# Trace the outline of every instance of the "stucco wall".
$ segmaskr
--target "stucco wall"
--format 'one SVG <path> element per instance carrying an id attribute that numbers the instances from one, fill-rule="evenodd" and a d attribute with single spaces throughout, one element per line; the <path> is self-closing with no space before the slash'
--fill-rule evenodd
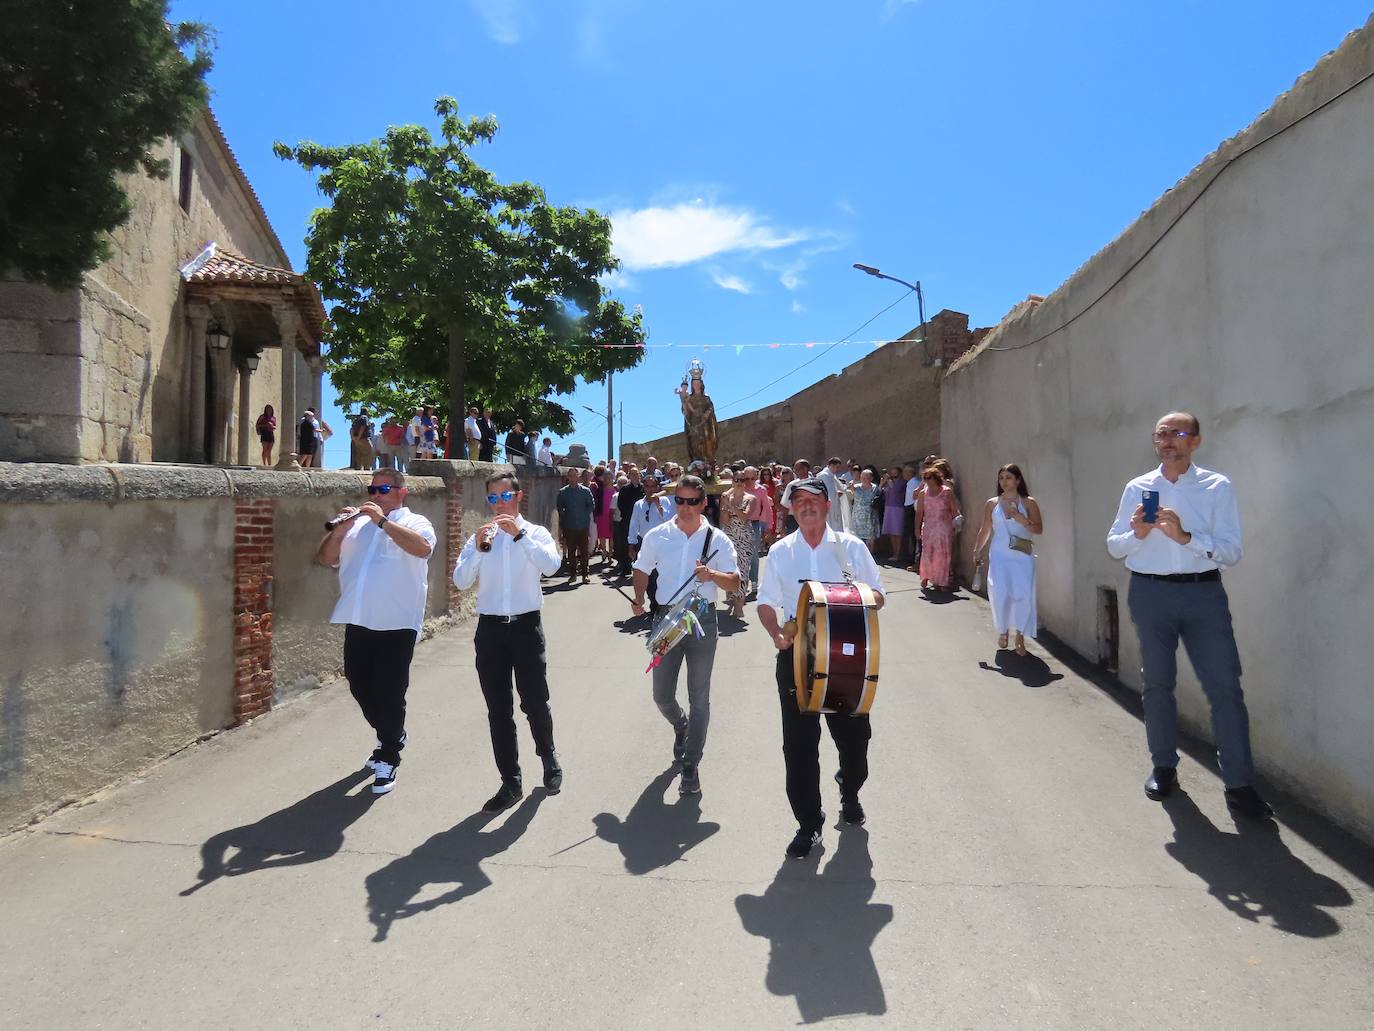
<path id="1" fill-rule="evenodd" d="M 1121 677 L 1138 688 L 1139 647 L 1125 609 L 1128 576 L 1102 543 L 1125 481 L 1156 464 L 1149 439 L 1156 417 L 1173 407 L 1194 410 L 1204 422 L 1197 462 L 1231 476 L 1240 499 L 1247 558 L 1225 574 L 1245 669 L 1256 759 L 1262 771 L 1366 836 L 1374 839 L 1374 685 L 1362 652 L 1374 603 L 1374 543 L 1361 520 L 1358 485 L 1374 434 L 1374 294 L 1367 281 L 1374 262 L 1374 150 L 1368 146 L 1374 110 L 1373 21 L 1322 62 L 1245 132 L 1229 140 L 1039 307 L 1023 309 L 953 368 L 944 385 L 942 445 L 962 474 L 966 505 L 991 494 L 997 464 L 1019 461 L 1046 513 L 1047 531 L 1040 545 L 1039 598 L 1043 625 L 1088 656 L 1097 655 L 1097 589 L 1115 587 L 1121 602 Z M 1207 706 L 1189 667 L 1181 659 L 1181 717 L 1195 733 L 1210 736 Z M 973 534 L 963 534 L 965 568 Z"/>
<path id="2" fill-rule="evenodd" d="M 111 234 L 112 258 L 90 272 L 79 289 L 60 293 L 11 279 L 0 281 L 0 459 L 23 461 L 178 461 L 188 458 L 190 373 L 188 332 L 179 270 L 211 242 L 276 267 L 289 264 L 276 238 L 256 219 L 209 122 L 202 120 L 182 142 L 165 141 L 153 151 L 172 163 L 169 180 L 155 180 L 139 173 L 122 180 L 132 205 L 130 219 Z M 280 407 L 280 350 L 268 349 L 250 381 L 250 411 L 257 414 L 267 402 Z M 178 200 L 181 148 L 193 155 L 191 210 L 183 211 Z M 297 372 L 308 393 L 311 375 Z M 255 435 L 249 452 L 256 461 L 258 448 Z"/>

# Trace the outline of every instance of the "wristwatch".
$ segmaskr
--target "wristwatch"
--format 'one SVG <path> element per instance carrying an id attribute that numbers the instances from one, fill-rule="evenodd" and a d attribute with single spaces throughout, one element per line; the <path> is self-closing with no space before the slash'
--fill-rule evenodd
<path id="1" fill-rule="evenodd" d="M 517 542 L 526 536 L 526 531 L 521 528 L 520 532 L 513 537 L 513 541 Z"/>

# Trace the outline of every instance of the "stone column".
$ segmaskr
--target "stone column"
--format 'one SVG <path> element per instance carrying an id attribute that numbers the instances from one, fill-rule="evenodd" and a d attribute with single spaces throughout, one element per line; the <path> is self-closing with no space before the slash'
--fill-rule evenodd
<path id="1" fill-rule="evenodd" d="M 276 468 L 286 470 L 300 470 L 299 457 L 295 450 L 298 444 L 298 436 L 296 400 L 296 340 L 299 323 L 299 314 L 294 307 L 282 306 L 273 309 L 281 341 L 281 404 L 278 412 L 279 440 L 279 460 Z"/>
<path id="2" fill-rule="evenodd" d="M 233 366 L 229 347 L 214 349 L 210 356 L 211 372 L 212 402 L 208 415 L 210 422 L 210 440 L 208 460 L 214 463 L 223 463 L 226 459 L 229 414 L 232 400 Z"/>
<path id="3" fill-rule="evenodd" d="M 250 464 L 250 431 L 253 425 L 254 418 L 249 410 L 251 371 L 245 359 L 241 356 L 238 365 L 238 381 L 239 385 L 237 439 L 237 464 L 246 465 Z"/>
<path id="4" fill-rule="evenodd" d="M 208 305 L 192 304 L 187 306 L 188 338 L 190 377 L 188 404 L 189 418 L 189 446 L 188 460 L 195 463 L 205 463 L 206 416 L 207 334 L 210 312 Z"/>
<path id="5" fill-rule="evenodd" d="M 322 411 L 322 385 L 323 365 L 322 358 L 318 356 L 311 356 L 307 361 L 312 373 L 312 408 L 318 413 Z"/>

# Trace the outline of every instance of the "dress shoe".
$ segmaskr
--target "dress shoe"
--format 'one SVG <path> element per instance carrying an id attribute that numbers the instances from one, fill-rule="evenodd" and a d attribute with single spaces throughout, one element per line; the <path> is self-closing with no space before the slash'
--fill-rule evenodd
<path id="1" fill-rule="evenodd" d="M 556 755 L 551 760 L 545 763 L 544 768 L 543 784 L 547 793 L 551 795 L 558 794 L 561 790 L 563 779 L 563 772 Z"/>
<path id="2" fill-rule="evenodd" d="M 1273 817 L 1273 809 L 1258 793 L 1253 787 L 1248 786 L 1225 790 L 1226 805 L 1232 813 L 1254 820 L 1266 820 Z"/>
<path id="3" fill-rule="evenodd" d="M 1177 773 L 1175 768 L 1167 767 L 1155 767 L 1144 785 L 1144 791 L 1148 798 L 1156 801 L 1160 801 L 1169 796 L 1175 788 L 1177 781 Z"/>
<path id="4" fill-rule="evenodd" d="M 810 830 L 800 827 L 786 850 L 787 858 L 798 860 L 805 859 L 810 853 L 815 845 L 819 843 L 821 838 L 821 833 L 820 829 Z"/>
<path id="5" fill-rule="evenodd" d="M 516 804 L 523 796 L 522 786 L 516 782 L 503 782 L 501 788 L 483 805 L 483 813 L 498 813 Z"/>

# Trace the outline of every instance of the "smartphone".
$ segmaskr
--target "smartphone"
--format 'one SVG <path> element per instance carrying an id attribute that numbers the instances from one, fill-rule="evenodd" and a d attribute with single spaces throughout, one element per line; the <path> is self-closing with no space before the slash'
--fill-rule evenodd
<path id="1" fill-rule="evenodd" d="M 1143 520 L 1146 524 L 1156 523 L 1159 505 L 1159 492 L 1155 490 L 1143 490 L 1142 501 L 1144 509 Z"/>

